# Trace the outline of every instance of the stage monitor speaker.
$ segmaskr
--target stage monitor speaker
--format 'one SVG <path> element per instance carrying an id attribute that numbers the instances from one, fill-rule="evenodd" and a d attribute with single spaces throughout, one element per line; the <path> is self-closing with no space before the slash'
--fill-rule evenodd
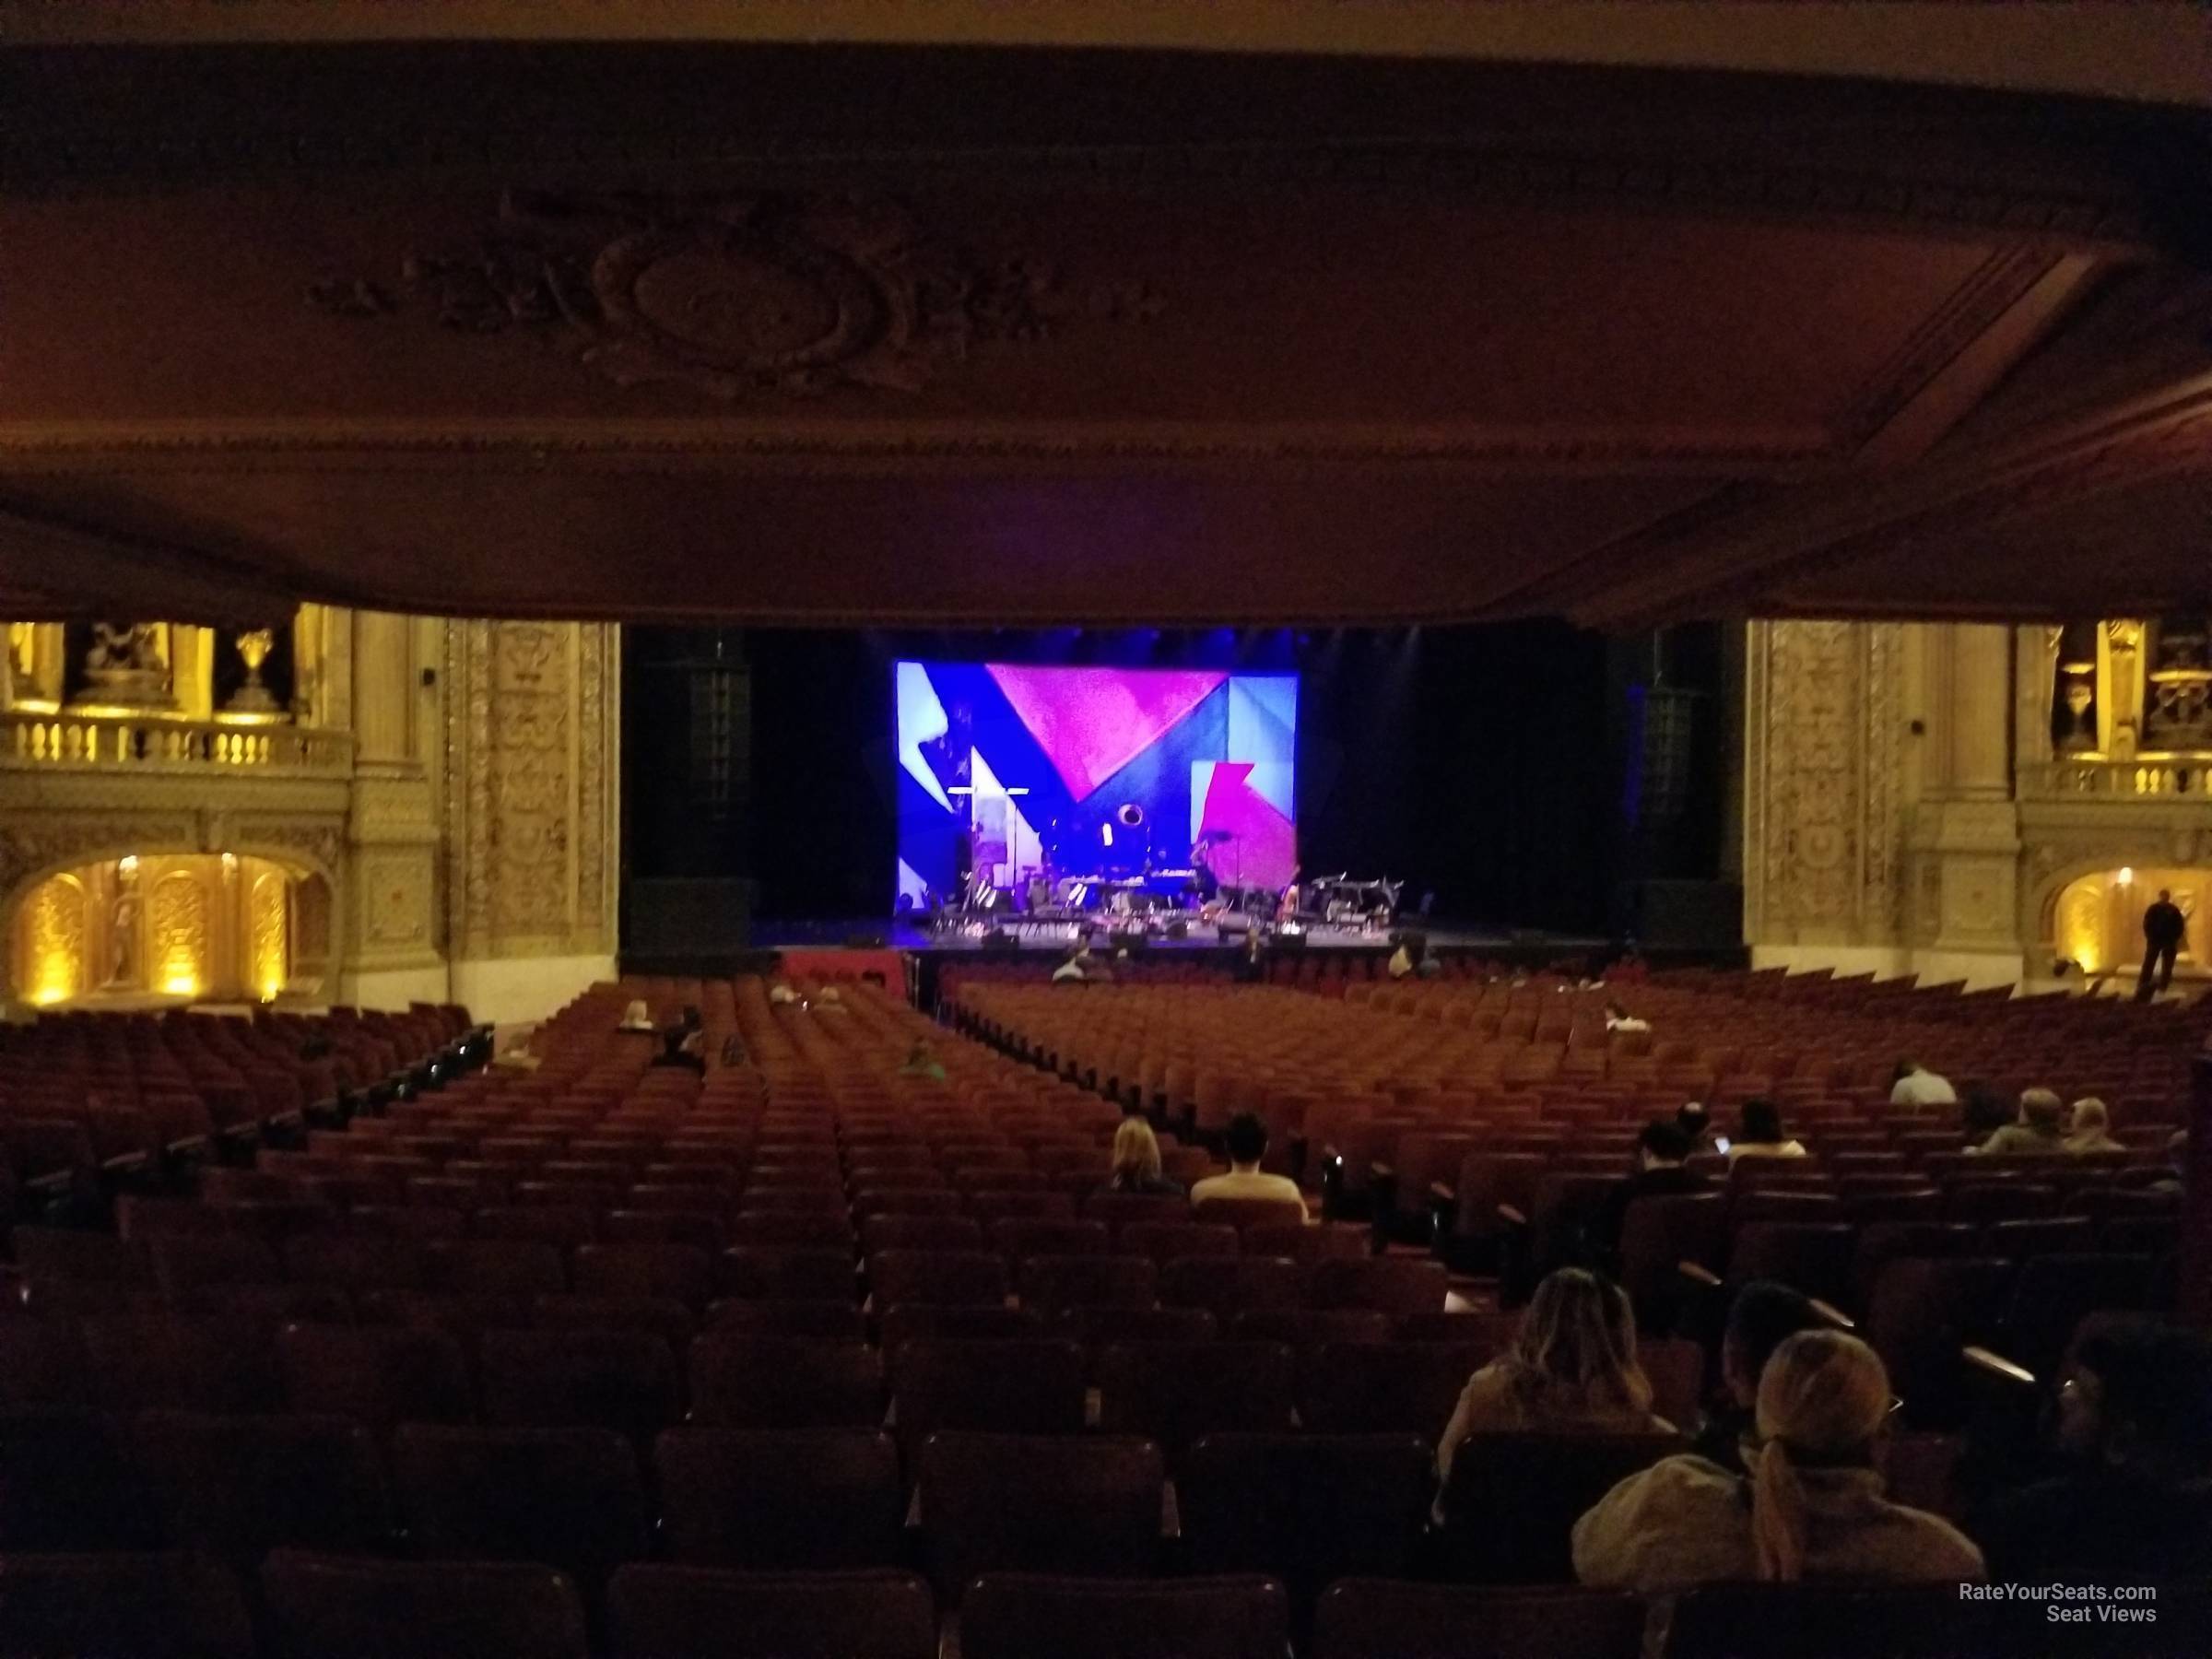
<path id="1" fill-rule="evenodd" d="M 749 947 L 750 916 L 755 887 L 750 880 L 727 878 L 635 877 L 627 884 L 623 916 L 627 952 L 638 958 L 660 959 L 692 958 L 706 960 L 723 959 Z"/>
<path id="2" fill-rule="evenodd" d="M 1308 940 L 1305 933 L 1276 934 L 1271 942 L 1272 948 L 1282 951 L 1302 951 L 1307 947 Z"/>
<path id="3" fill-rule="evenodd" d="M 1677 949 L 1729 950 L 1742 946 L 1742 889 L 1734 883 L 1716 880 L 1656 878 L 1623 885 L 1616 898 L 1623 932 L 1641 947 Z"/>
<path id="4" fill-rule="evenodd" d="M 1179 918 L 1169 923 L 1165 930 L 1165 937 L 1171 940 L 1186 940 L 1189 935 L 1189 925 L 1186 920 Z"/>
<path id="5" fill-rule="evenodd" d="M 1140 930 L 1116 930 L 1110 935 L 1110 947 L 1115 953 L 1125 952 L 1134 957 L 1144 952 L 1148 941 L 1147 935 Z"/>
<path id="6" fill-rule="evenodd" d="M 1253 925 L 1250 917 L 1241 912 L 1231 912 L 1223 913 L 1218 920 L 1218 929 L 1223 938 L 1248 934 Z"/>
<path id="7" fill-rule="evenodd" d="M 1018 941 L 1015 935 L 1002 928 L 994 928 L 984 934 L 981 947 L 987 952 L 1004 954 L 1014 954 L 1019 949 Z"/>
<path id="8" fill-rule="evenodd" d="M 887 939 L 881 933 L 856 932 L 846 935 L 842 943 L 846 950 L 873 950 L 885 948 Z"/>

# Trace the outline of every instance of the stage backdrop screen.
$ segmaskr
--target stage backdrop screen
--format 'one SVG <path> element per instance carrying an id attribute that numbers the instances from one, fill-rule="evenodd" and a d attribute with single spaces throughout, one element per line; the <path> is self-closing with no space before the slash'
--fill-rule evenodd
<path id="1" fill-rule="evenodd" d="M 896 665 L 896 738 L 900 758 L 898 891 L 917 905 L 959 896 L 964 865 L 999 888 L 1026 889 L 1030 880 L 1190 866 L 1193 845 L 1205 840 L 1215 873 L 1224 884 L 1278 888 L 1290 879 L 1296 862 L 1294 781 L 1298 677 L 1211 670 L 1047 666 L 904 661 Z"/>

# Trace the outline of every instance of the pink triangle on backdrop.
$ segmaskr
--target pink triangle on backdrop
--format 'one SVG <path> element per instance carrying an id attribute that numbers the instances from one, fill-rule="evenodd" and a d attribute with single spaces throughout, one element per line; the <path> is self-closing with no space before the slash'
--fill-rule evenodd
<path id="1" fill-rule="evenodd" d="M 1043 668 L 990 665 L 986 669 L 1044 752 L 1075 800 L 1080 801 L 1166 734 L 1229 677 L 1226 671 L 1136 670 Z"/>

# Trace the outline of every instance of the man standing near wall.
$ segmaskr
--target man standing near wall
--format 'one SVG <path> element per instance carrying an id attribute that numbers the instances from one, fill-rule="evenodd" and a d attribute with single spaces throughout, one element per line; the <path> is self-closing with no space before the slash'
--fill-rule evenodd
<path id="1" fill-rule="evenodd" d="M 2170 890 L 2160 889 L 2156 901 L 2147 908 L 2142 924 L 2145 946 L 2144 959 L 2136 993 L 2137 1003 L 2150 1002 L 2155 991 L 2163 993 L 2170 985 L 2179 947 L 2185 935 L 2185 919 L 2182 911 L 2172 903 Z"/>

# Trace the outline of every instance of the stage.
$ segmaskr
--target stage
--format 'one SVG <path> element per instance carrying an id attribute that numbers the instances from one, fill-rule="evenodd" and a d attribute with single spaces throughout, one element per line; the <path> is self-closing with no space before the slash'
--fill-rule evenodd
<path id="1" fill-rule="evenodd" d="M 999 936 L 971 929 L 937 931 L 877 917 L 756 921 L 743 943 L 678 954 L 624 951 L 620 964 L 624 972 L 695 977 L 786 971 L 802 978 L 889 978 L 895 962 L 920 1006 L 934 1006 L 939 976 L 947 968 L 986 961 L 1034 968 L 1041 976 L 1074 945 L 1074 929 L 1065 922 L 1005 927 Z M 1414 919 L 1389 932 L 1315 924 L 1296 935 L 1272 935 L 1264 941 L 1264 962 L 1319 959 L 1339 978 L 1348 969 L 1375 973 L 1393 950 L 1394 933 L 1418 933 L 1427 939 L 1430 953 L 1447 961 L 1469 957 L 1507 969 L 1601 973 L 1629 951 L 1624 942 L 1586 935 Z M 1133 960 L 1228 980 L 1247 963 L 1247 939 L 1239 932 L 1227 936 L 1192 919 L 1182 938 L 1149 935 L 1130 950 Z M 1651 966 L 1747 966 L 1746 949 L 1639 947 L 1635 954 Z M 1103 931 L 1092 935 L 1092 952 L 1112 963 L 1123 947 Z"/>

